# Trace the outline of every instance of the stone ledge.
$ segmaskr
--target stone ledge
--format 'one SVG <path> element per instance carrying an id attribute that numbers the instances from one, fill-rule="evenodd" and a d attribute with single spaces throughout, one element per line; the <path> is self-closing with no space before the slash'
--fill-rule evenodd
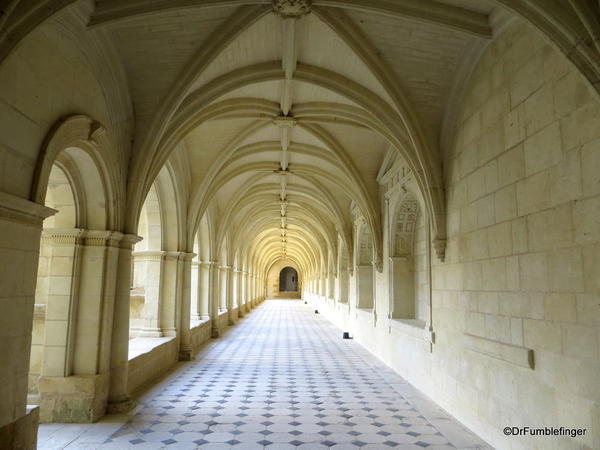
<path id="1" fill-rule="evenodd" d="M 190 330 L 195 330 L 193 329 L 199 328 L 210 325 L 210 318 L 207 317 L 200 320 L 192 320 L 190 326 Z"/>
<path id="2" fill-rule="evenodd" d="M 535 368 L 534 359 L 534 350 L 529 348 L 508 344 L 467 333 L 465 333 L 466 341 L 466 348 L 474 352 L 510 363 L 516 365 L 533 370 Z"/>
<path id="3" fill-rule="evenodd" d="M 420 339 L 432 343 L 434 342 L 434 332 L 427 329 L 425 321 L 414 319 L 390 319 L 390 328 L 392 332 L 398 332 L 412 337 L 416 339 Z"/>
<path id="4" fill-rule="evenodd" d="M 0 218 L 8 219 L 30 224 L 36 224 L 41 225 L 42 220 L 57 213 L 57 210 L 55 210 L 19 197 L 0 191 Z"/>
<path id="5" fill-rule="evenodd" d="M 175 339 L 175 336 L 168 336 L 166 337 L 137 337 L 129 341 L 129 355 L 128 359 L 131 361 L 143 355 L 151 352 L 155 349 Z"/>

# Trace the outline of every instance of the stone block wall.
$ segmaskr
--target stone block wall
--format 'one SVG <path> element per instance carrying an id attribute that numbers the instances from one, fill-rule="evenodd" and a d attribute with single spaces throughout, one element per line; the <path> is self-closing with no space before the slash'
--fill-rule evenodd
<path id="1" fill-rule="evenodd" d="M 454 141 L 445 151 L 444 164 L 447 195 L 447 223 L 448 239 L 444 263 L 431 252 L 432 331 L 413 322 L 389 319 L 389 262 L 385 258 L 382 272 L 375 272 L 375 313 L 356 310 L 355 274 L 350 278 L 349 308 L 340 303 L 331 306 L 312 291 L 306 297 L 319 303 L 320 311 L 423 391 L 497 448 L 591 449 L 600 447 L 600 208 L 600 102 L 597 94 L 562 54 L 526 25 L 515 20 L 486 47 L 468 83 L 454 128 Z M 586 428 L 586 435 L 575 437 L 504 437 L 504 426 L 561 427 Z"/>
<path id="2" fill-rule="evenodd" d="M 549 440 L 546 448 L 575 448 L 581 444 L 590 448 L 600 445 L 600 376 L 600 283 L 600 104 L 598 97 L 564 57 L 524 24 L 514 24 L 486 50 L 470 81 L 457 129 L 454 148 L 446 155 L 446 176 L 448 187 L 449 240 L 446 263 L 434 266 L 434 326 L 438 331 L 438 345 L 445 350 L 432 360 L 432 372 L 443 379 L 445 403 L 501 446 L 514 445 L 514 439 L 503 439 L 500 425 L 567 426 L 587 428 L 587 436 L 576 439 L 560 438 Z M 458 360 L 453 354 L 465 333 L 534 351 L 534 370 L 468 351 Z M 538 444 L 536 438 L 520 438 L 518 443 L 526 449 Z"/>

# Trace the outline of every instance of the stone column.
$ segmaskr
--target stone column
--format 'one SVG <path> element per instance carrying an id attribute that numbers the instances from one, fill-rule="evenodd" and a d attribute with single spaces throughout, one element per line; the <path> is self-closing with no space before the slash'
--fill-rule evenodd
<path id="1" fill-rule="evenodd" d="M 327 276 L 326 289 L 326 295 L 327 299 L 332 300 L 334 300 L 335 280 L 335 274 L 330 272 Z"/>
<path id="2" fill-rule="evenodd" d="M 248 313 L 252 308 L 251 300 L 250 283 L 250 279 L 248 271 L 244 271 L 244 298 L 246 310 Z"/>
<path id="3" fill-rule="evenodd" d="M 216 263 L 212 262 L 210 263 L 210 286 L 209 290 L 211 327 L 211 338 L 218 338 L 220 334 L 218 323 L 220 308 L 219 281 L 219 271 Z"/>
<path id="4" fill-rule="evenodd" d="M 201 309 L 201 300 L 200 289 L 201 275 L 200 262 L 196 260 L 191 261 L 190 298 L 190 319 L 196 321 L 200 321 L 202 318 L 200 311 Z"/>
<path id="5" fill-rule="evenodd" d="M 140 241 L 140 237 L 133 235 L 125 235 L 121 241 L 119 246 L 118 263 L 112 325 L 110 381 L 107 412 L 117 414 L 127 412 L 135 406 L 135 402 L 130 399 L 127 387 L 128 375 L 129 335 L 130 291 L 132 272 L 132 251 L 134 244 Z"/>
<path id="6" fill-rule="evenodd" d="M 4 448 L 35 448 L 37 440 L 38 408 L 27 408 L 27 385 L 32 329 L 37 268 L 43 219 L 53 215 L 56 211 L 24 199 L 0 192 L 0 268 L 0 322 L 0 346 L 3 350 L 4 357 L 0 366 L 0 434 Z"/>
<path id="7" fill-rule="evenodd" d="M 119 244 L 124 236 L 119 232 L 70 230 L 66 232 L 53 229 L 48 231 L 55 241 L 53 253 L 61 255 L 58 260 L 52 262 L 51 268 L 66 277 L 72 287 L 69 293 L 59 291 L 57 297 L 49 296 L 45 343 L 44 362 L 38 387 L 40 396 L 40 418 L 46 422 L 93 422 L 105 414 L 110 383 L 112 335 L 119 256 Z M 64 289 L 59 280 L 50 279 L 50 288 Z"/>
<path id="8" fill-rule="evenodd" d="M 166 252 L 163 265 L 164 266 L 161 290 L 160 315 L 160 327 L 164 336 L 176 336 L 180 324 L 179 317 L 181 312 L 182 278 L 181 262 L 180 258 L 189 254 L 182 252 Z"/>
<path id="9" fill-rule="evenodd" d="M 144 326 L 138 335 L 146 337 L 162 337 L 163 333 L 161 328 L 162 300 L 162 285 L 164 269 L 164 259 L 167 252 L 159 251 L 141 251 L 133 253 L 134 265 L 134 269 L 136 273 L 141 272 L 145 275 L 139 278 L 143 280 L 143 284 L 145 293 L 144 312 Z"/>
<path id="10" fill-rule="evenodd" d="M 244 317 L 245 313 L 245 308 L 243 294 L 243 271 L 236 268 L 234 270 L 235 290 L 236 294 L 235 296 L 238 309 L 238 317 Z"/>
<path id="11" fill-rule="evenodd" d="M 45 377 L 66 377 L 72 374 L 73 349 L 75 341 L 74 335 L 76 327 L 77 301 L 80 282 L 79 278 L 80 272 L 83 235 L 84 229 L 49 229 L 42 232 L 42 244 L 50 248 L 49 272 L 46 279 L 48 290 L 46 309 L 45 332 L 43 343 L 43 356 L 40 376 Z"/>
<path id="12" fill-rule="evenodd" d="M 198 308 L 198 314 L 200 319 L 203 320 L 209 318 L 210 314 L 210 295 L 211 273 L 211 267 L 213 263 L 200 261 L 198 264 L 199 269 L 198 280 L 198 297 L 199 301 Z"/>
<path id="13" fill-rule="evenodd" d="M 245 314 L 249 312 L 248 304 L 247 291 L 247 272 L 245 271 L 241 271 L 240 275 L 240 279 L 241 285 L 240 283 L 241 295 L 242 305 L 241 307 L 243 310 Z"/>
<path id="14" fill-rule="evenodd" d="M 221 274 L 221 302 L 228 314 L 228 325 L 234 325 L 235 323 L 233 297 L 233 277 L 232 266 L 220 266 Z"/>
<path id="15" fill-rule="evenodd" d="M 192 260 L 195 255 L 194 253 L 181 253 L 179 257 L 179 264 L 181 267 L 181 287 L 179 325 L 179 334 L 180 338 L 179 345 L 179 361 L 188 361 L 192 359 L 191 334 L 190 330 L 191 310 L 191 274 Z"/>

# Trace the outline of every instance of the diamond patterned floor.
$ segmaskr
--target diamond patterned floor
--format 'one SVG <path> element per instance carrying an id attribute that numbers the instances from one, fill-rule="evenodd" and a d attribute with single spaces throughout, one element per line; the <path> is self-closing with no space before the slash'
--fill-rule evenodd
<path id="1" fill-rule="evenodd" d="M 180 364 L 175 372 L 140 399 L 140 406 L 132 416 L 109 416 L 100 423 L 91 425 L 45 425 L 40 427 L 40 448 L 167 449 L 324 449 L 412 449 L 491 448 L 354 342 L 341 339 L 341 331 L 300 301 L 272 300 L 266 302 L 218 340 L 212 341 L 192 362 Z"/>

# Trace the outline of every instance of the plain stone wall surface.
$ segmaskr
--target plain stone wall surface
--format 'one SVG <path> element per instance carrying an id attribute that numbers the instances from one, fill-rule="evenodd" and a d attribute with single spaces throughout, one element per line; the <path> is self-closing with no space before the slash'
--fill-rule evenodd
<path id="1" fill-rule="evenodd" d="M 432 256 L 433 346 L 428 342 L 426 330 L 386 318 L 389 310 L 388 263 L 384 261 L 383 272 L 375 272 L 375 315 L 339 304 L 324 306 L 322 311 L 343 329 L 353 332 L 356 339 L 497 448 L 591 449 L 600 447 L 600 176 L 600 103 L 596 95 L 565 57 L 528 27 L 516 21 L 486 48 L 470 79 L 456 126 L 454 143 L 445 156 L 448 216 L 448 238 L 445 263 Z M 586 435 L 575 438 L 505 437 L 502 432 L 504 426 L 561 427 L 586 428 Z M 350 282 L 350 304 L 356 304 L 355 273 Z M 534 369 L 528 366 L 529 355 L 534 354 Z"/>
<path id="2" fill-rule="evenodd" d="M 14 86 L 14 89 L 0 89 L 0 185 L 1 191 L 28 199 L 38 154 L 45 136 L 58 119 L 74 114 L 86 114 L 108 126 L 110 121 L 104 94 L 86 61 L 86 56 L 82 54 L 73 41 L 67 40 L 56 31 L 50 23 L 39 28 L 23 41 L 18 49 L 10 55 L 0 68 L 0 86 Z"/>
<path id="3" fill-rule="evenodd" d="M 178 361 L 178 353 L 179 351 L 177 339 L 173 338 L 162 344 L 154 347 L 134 358 L 129 361 L 128 377 L 127 384 L 129 393 L 134 393 L 139 390 L 142 386 L 165 373 Z M 153 340 L 148 337 L 148 341 Z"/>
<path id="4" fill-rule="evenodd" d="M 458 124 L 455 146 L 446 158 L 448 189 L 448 215 L 452 217 L 446 263 L 434 267 L 434 325 L 438 332 L 438 344 L 444 351 L 434 352 L 431 371 L 440 382 L 436 394 L 445 404 L 501 447 L 538 447 L 540 438 L 502 438 L 501 427 L 511 425 L 586 427 L 587 435 L 578 439 L 560 438 L 544 441 L 545 448 L 600 447 L 600 344 L 599 265 L 600 245 L 600 104 L 596 94 L 563 56 L 525 25 L 513 25 L 488 47 L 473 75 Z M 463 332 L 535 351 L 535 371 L 465 351 L 459 360 L 454 357 Z"/>

